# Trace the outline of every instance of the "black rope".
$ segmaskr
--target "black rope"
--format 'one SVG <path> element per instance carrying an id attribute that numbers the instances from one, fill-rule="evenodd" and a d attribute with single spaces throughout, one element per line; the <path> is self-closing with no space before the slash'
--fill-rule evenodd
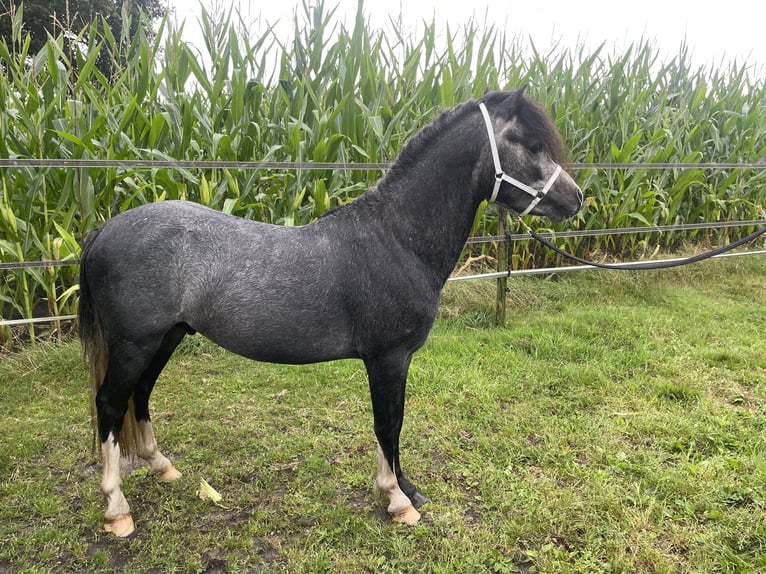
<path id="1" fill-rule="evenodd" d="M 635 264 L 609 264 L 590 261 L 579 257 L 565 251 L 532 230 L 531 228 L 527 227 L 528 233 L 535 239 L 550 249 L 563 256 L 579 263 L 600 268 L 618 270 L 640 270 L 659 269 L 675 267 L 694 263 L 708 259 L 729 251 L 749 242 L 766 233 L 766 227 L 732 243 L 702 254 L 679 260 L 667 261 L 658 261 Z"/>

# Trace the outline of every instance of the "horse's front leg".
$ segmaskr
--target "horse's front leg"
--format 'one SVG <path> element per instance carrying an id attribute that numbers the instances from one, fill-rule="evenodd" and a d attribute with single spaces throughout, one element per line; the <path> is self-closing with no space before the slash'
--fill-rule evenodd
<path id="1" fill-rule="evenodd" d="M 375 491 L 383 494 L 389 498 L 388 511 L 394 521 L 413 525 L 419 521 L 420 513 L 415 509 L 428 501 L 405 477 L 401 469 L 399 455 L 399 439 L 403 421 L 406 380 L 411 354 L 407 353 L 395 353 L 389 355 L 376 357 L 365 361 L 368 373 L 374 418 L 374 428 L 378 443 L 378 462 L 375 483 Z"/>

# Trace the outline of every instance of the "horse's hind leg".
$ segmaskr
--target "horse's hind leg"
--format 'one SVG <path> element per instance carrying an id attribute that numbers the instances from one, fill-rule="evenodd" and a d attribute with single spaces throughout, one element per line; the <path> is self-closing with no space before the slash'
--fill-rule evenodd
<path id="1" fill-rule="evenodd" d="M 137 452 L 138 456 L 148 462 L 152 473 L 156 475 L 160 481 L 167 482 L 174 481 L 183 475 L 173 466 L 172 462 L 159 451 L 153 431 L 153 428 L 150 420 L 142 420 L 137 423 L 140 437 Z"/>
<path id="2" fill-rule="evenodd" d="M 149 398 L 158 377 L 175 349 L 186 333 L 186 329 L 179 325 L 169 331 L 165 336 L 159 349 L 142 375 L 135 389 L 134 395 L 135 405 L 135 414 L 138 430 L 137 455 L 149 463 L 151 472 L 157 475 L 161 481 L 173 481 L 180 477 L 181 473 L 172 465 L 171 461 L 159 451 L 153 430 L 148 407 Z"/>
<path id="3" fill-rule="evenodd" d="M 420 518 L 420 513 L 415 509 L 428 501 L 405 477 L 400 467 L 399 452 L 399 439 L 403 420 L 406 379 L 411 355 L 399 353 L 384 357 L 377 357 L 366 362 L 373 408 L 375 432 L 379 443 L 375 490 L 389 497 L 388 511 L 394 521 L 409 524 L 416 524 Z"/>
<path id="4" fill-rule="evenodd" d="M 120 447 L 119 438 L 130 399 L 137 381 L 150 361 L 151 354 L 141 347 L 130 342 L 109 348 L 109 362 L 104 379 L 96 396 L 96 404 L 98 419 L 98 430 L 101 447 L 103 466 L 101 488 L 107 500 L 104 528 L 120 537 L 128 536 L 135 530 L 129 507 L 121 488 L 120 463 Z"/>
<path id="5" fill-rule="evenodd" d="M 109 433 L 107 440 L 102 441 L 101 448 L 103 467 L 103 472 L 101 484 L 101 488 L 107 500 L 107 509 L 105 513 L 104 526 L 105 530 L 114 534 L 119 537 L 129 536 L 135 529 L 134 523 L 130 513 L 130 509 L 121 488 L 120 467 L 120 448 L 114 433 Z"/>

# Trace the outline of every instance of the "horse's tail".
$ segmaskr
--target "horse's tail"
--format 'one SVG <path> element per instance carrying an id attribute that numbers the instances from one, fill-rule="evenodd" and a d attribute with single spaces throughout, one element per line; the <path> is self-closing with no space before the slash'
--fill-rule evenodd
<path id="1" fill-rule="evenodd" d="M 91 422 L 93 430 L 93 448 L 94 452 L 98 450 L 99 439 L 98 424 L 98 413 L 96 403 L 96 396 L 104 380 L 109 362 L 108 350 L 103 335 L 100 317 L 93 298 L 87 276 L 87 260 L 94 243 L 100 232 L 100 228 L 90 233 L 84 240 L 80 262 L 78 318 L 80 339 L 84 358 L 89 367 Z M 134 401 L 131 395 L 119 436 L 119 442 L 122 453 L 126 455 L 135 453 L 138 439 L 138 429 L 135 417 Z"/>

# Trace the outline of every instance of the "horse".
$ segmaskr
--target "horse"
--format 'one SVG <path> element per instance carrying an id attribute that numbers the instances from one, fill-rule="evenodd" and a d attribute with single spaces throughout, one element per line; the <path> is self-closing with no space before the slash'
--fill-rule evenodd
<path id="1" fill-rule="evenodd" d="M 434 324 L 441 291 L 462 252 L 480 203 L 491 200 L 522 214 L 543 215 L 559 222 L 577 213 L 584 201 L 580 188 L 561 166 L 568 152 L 547 111 L 522 90 L 495 91 L 446 111 L 406 142 L 385 176 L 356 199 L 303 226 L 287 227 L 233 217 L 189 201 L 165 201 L 135 207 L 113 217 L 88 235 L 83 243 L 80 276 L 79 332 L 90 375 L 94 426 L 103 466 L 100 486 L 107 501 L 103 529 L 124 538 L 136 528 L 121 487 L 120 452 L 137 454 L 163 482 L 177 479 L 181 474 L 158 448 L 150 419 L 149 399 L 158 377 L 184 336 L 199 333 L 227 350 L 261 362 L 304 364 L 350 358 L 360 359 L 366 368 L 378 449 L 374 490 L 388 498 L 387 511 L 394 522 L 416 524 L 421 516 L 417 509 L 429 500 L 406 477 L 401 467 L 399 441 L 404 415 L 406 378 L 413 354 L 424 345 Z"/>

